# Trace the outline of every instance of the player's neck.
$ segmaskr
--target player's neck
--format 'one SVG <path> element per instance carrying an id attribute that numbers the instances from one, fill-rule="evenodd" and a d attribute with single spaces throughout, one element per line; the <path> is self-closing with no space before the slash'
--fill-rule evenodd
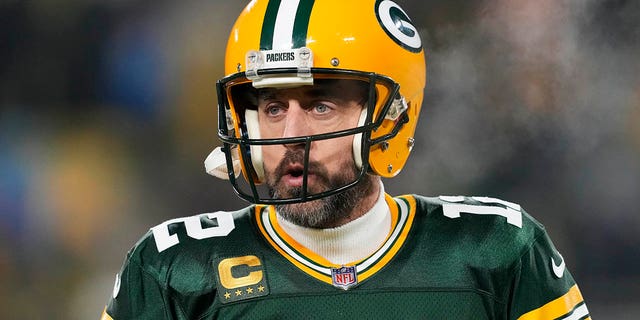
<path id="1" fill-rule="evenodd" d="M 380 182 L 379 192 L 374 195 L 374 202 L 369 206 L 369 210 L 365 211 L 356 218 L 338 227 L 323 229 L 305 228 L 289 222 L 278 216 L 278 221 L 282 228 L 295 240 L 313 252 L 336 264 L 346 264 L 366 258 L 375 252 L 387 237 L 391 227 L 391 220 L 389 208 L 385 200 L 384 188 Z"/>
<path id="2" fill-rule="evenodd" d="M 334 222 L 334 224 L 326 226 L 329 228 L 336 228 L 347 224 L 357 219 L 370 212 L 376 203 L 380 201 L 380 197 L 384 195 L 384 187 L 379 177 L 375 177 L 378 179 L 372 179 L 372 181 L 369 185 L 369 188 L 364 192 L 365 196 L 358 199 L 354 199 L 353 205 L 350 209 L 350 214 L 343 218 Z"/>

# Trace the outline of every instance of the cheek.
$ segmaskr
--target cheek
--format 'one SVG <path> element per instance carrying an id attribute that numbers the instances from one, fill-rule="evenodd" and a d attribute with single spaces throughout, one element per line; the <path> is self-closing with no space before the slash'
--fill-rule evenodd
<path id="1" fill-rule="evenodd" d="M 262 152 L 264 168 L 269 172 L 272 172 L 274 168 L 276 168 L 284 155 L 285 149 L 283 146 L 277 145 L 266 145 L 262 147 Z"/>
<path id="2" fill-rule="evenodd" d="M 353 153 L 352 149 L 353 141 L 353 136 L 347 136 L 338 138 L 325 140 L 316 142 L 316 146 L 312 148 L 312 152 L 311 156 L 313 160 L 322 159 L 324 163 L 334 163 L 341 164 L 345 163 L 345 160 L 353 160 Z"/>

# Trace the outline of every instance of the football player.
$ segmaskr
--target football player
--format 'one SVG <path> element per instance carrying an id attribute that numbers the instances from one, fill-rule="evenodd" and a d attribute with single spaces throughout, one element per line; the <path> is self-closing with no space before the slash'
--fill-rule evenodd
<path id="1" fill-rule="evenodd" d="M 204 161 L 208 173 L 229 180 L 239 196 L 253 204 L 236 212 L 216 212 L 169 220 L 152 228 L 128 254 L 101 319 L 111 319 L 415 319 L 586 319 L 590 317 L 584 300 L 563 259 L 540 224 L 515 203 L 487 197 L 440 196 L 431 198 L 415 195 L 392 197 L 386 193 L 380 177 L 393 178 L 403 167 L 414 145 L 414 133 L 420 112 L 426 80 L 426 62 L 421 38 L 404 9 L 390 0 L 254 0 L 243 10 L 232 30 L 227 47 L 225 63 L 226 76 L 217 83 L 220 146 Z"/>

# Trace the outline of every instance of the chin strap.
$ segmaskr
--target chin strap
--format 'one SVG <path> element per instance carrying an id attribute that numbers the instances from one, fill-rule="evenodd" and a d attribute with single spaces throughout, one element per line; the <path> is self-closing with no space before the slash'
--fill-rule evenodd
<path id="1" fill-rule="evenodd" d="M 228 180 L 228 172 L 226 164 L 226 159 L 225 155 L 222 151 L 221 147 L 217 147 L 208 155 L 204 162 L 206 172 L 211 175 L 221 179 Z M 250 145 L 250 156 L 254 171 L 259 182 L 264 181 L 264 167 L 263 163 L 262 150 L 260 145 Z M 260 137 L 258 118 L 258 113 L 254 110 L 247 109 L 245 113 L 245 121 L 248 137 L 251 139 L 259 139 Z M 242 168 L 237 146 L 235 146 L 230 148 L 234 171 L 236 178 L 240 175 Z"/>
<path id="2" fill-rule="evenodd" d="M 216 147 L 206 158 L 204 162 L 205 170 L 208 174 L 224 180 L 229 180 L 225 154 L 222 151 L 221 147 Z M 232 148 L 231 153 L 235 177 L 237 178 L 241 171 L 241 166 L 237 148 Z"/>

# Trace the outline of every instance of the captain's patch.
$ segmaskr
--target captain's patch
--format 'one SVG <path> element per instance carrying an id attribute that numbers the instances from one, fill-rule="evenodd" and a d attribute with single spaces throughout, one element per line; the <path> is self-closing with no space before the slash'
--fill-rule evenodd
<path id="1" fill-rule="evenodd" d="M 227 303 L 269 295 L 269 290 L 266 279 L 266 274 L 262 262 L 257 256 L 251 255 L 246 256 L 226 258 L 219 260 L 213 263 L 217 270 L 217 290 L 221 303 Z"/>

